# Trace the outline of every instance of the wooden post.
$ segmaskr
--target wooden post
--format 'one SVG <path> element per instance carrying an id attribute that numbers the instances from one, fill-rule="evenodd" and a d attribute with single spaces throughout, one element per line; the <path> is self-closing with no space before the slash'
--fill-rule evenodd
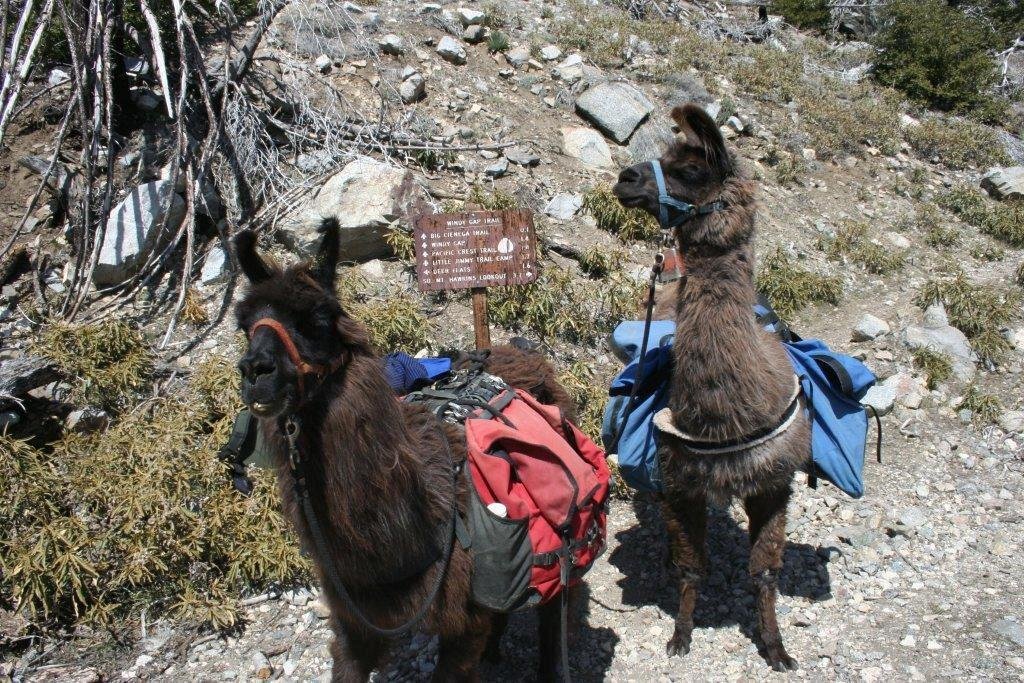
<path id="1" fill-rule="evenodd" d="M 473 320 L 475 336 L 476 350 L 489 349 L 491 344 L 487 304 L 487 292 L 486 288 L 471 288 L 473 311 Z"/>

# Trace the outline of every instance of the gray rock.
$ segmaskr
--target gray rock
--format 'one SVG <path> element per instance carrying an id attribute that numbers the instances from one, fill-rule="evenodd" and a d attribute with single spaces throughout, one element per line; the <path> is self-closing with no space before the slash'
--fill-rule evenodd
<path id="1" fill-rule="evenodd" d="M 393 33 L 382 36 L 378 41 L 378 45 L 383 53 L 391 55 L 400 56 L 405 53 L 405 44 L 401 37 Z"/>
<path id="2" fill-rule="evenodd" d="M 154 92 L 147 88 L 139 88 L 132 91 L 130 96 L 134 105 L 143 111 L 150 112 L 155 111 L 161 105 L 161 98 Z"/>
<path id="3" fill-rule="evenodd" d="M 553 76 L 566 83 L 571 84 L 578 82 L 584 77 L 584 64 L 582 56 L 576 52 L 567 57 L 552 70 Z"/>
<path id="4" fill-rule="evenodd" d="M 553 61 L 559 59 L 563 54 L 560 48 L 554 45 L 547 45 L 540 50 L 541 57 L 546 61 Z"/>
<path id="5" fill-rule="evenodd" d="M 185 214 L 185 202 L 174 191 L 173 183 L 166 179 L 143 184 L 135 188 L 113 209 L 107 222 L 97 264 L 93 274 L 94 284 L 102 287 L 121 283 L 136 272 L 153 250 L 166 244 L 175 234 Z M 166 218 L 166 230 L 162 230 Z"/>
<path id="6" fill-rule="evenodd" d="M 591 128 L 583 127 L 566 127 L 561 129 L 563 140 L 562 144 L 563 152 L 567 155 L 577 159 L 584 164 L 593 168 L 613 168 L 614 164 L 609 147 L 602 136 Z"/>
<path id="7" fill-rule="evenodd" d="M 653 105 L 643 93 L 631 85 L 621 82 L 599 84 L 589 89 L 579 96 L 576 101 L 577 111 L 584 117 L 591 121 L 606 134 L 620 144 L 626 142 L 636 129 L 650 114 L 654 109 Z"/>
<path id="8" fill-rule="evenodd" d="M 903 342 L 909 349 L 929 348 L 949 356 L 953 367 L 953 372 L 958 381 L 968 382 L 975 374 L 974 356 L 965 334 L 958 329 L 949 325 L 944 309 L 940 304 L 934 304 L 925 311 L 924 326 L 910 326 L 903 331 Z"/>
<path id="9" fill-rule="evenodd" d="M 885 415 L 892 411 L 895 402 L 897 397 L 897 393 L 894 387 L 876 384 L 868 390 L 861 400 L 861 404 L 871 406 L 877 411 L 879 415 Z"/>
<path id="10" fill-rule="evenodd" d="M 500 178 L 507 174 L 509 167 L 509 163 L 508 159 L 503 157 L 499 159 L 492 164 L 488 165 L 484 170 L 484 173 L 488 176 L 494 178 Z"/>
<path id="11" fill-rule="evenodd" d="M 400 83 L 399 88 L 399 93 L 403 102 L 409 104 L 422 99 L 425 94 L 425 78 L 418 72 L 413 72 Z"/>
<path id="12" fill-rule="evenodd" d="M 924 511 L 917 507 L 909 507 L 900 512 L 897 519 L 898 523 L 908 528 L 917 528 L 925 525 L 928 521 L 928 516 Z"/>
<path id="13" fill-rule="evenodd" d="M 1018 622 L 1005 617 L 993 623 L 990 628 L 995 632 L 1001 635 L 1020 647 L 1024 647 L 1024 627 Z"/>
<path id="14" fill-rule="evenodd" d="M 460 21 L 464 27 L 482 24 L 486 16 L 484 12 L 468 8 L 459 8 L 457 13 Z"/>
<path id="15" fill-rule="evenodd" d="M 49 86 L 54 86 L 71 80 L 71 76 L 67 72 L 57 68 L 53 68 L 49 73 L 47 81 Z"/>
<path id="16" fill-rule="evenodd" d="M 250 656 L 249 672 L 251 677 L 260 680 L 269 680 L 273 675 L 274 669 L 268 658 L 261 652 L 257 651 Z"/>
<path id="17" fill-rule="evenodd" d="M 505 53 L 505 59 L 510 65 L 516 68 L 520 68 L 529 62 L 530 58 L 530 50 L 525 46 L 518 46 Z"/>
<path id="18" fill-rule="evenodd" d="M 228 269 L 227 267 L 229 259 L 223 247 L 219 244 L 215 244 L 208 252 L 204 259 L 200 275 L 200 282 L 205 285 L 215 283 L 227 279 Z"/>
<path id="19" fill-rule="evenodd" d="M 566 193 L 558 193 L 548 203 L 543 210 L 545 214 L 553 218 L 561 220 L 569 220 L 582 208 L 583 198 L 580 194 Z"/>
<path id="20" fill-rule="evenodd" d="M 475 24 L 466 27 L 463 32 L 462 36 L 464 41 L 472 44 L 476 44 L 483 41 L 487 36 L 487 31 L 485 27 L 479 24 Z"/>
<path id="21" fill-rule="evenodd" d="M 1001 200 L 1010 199 L 1024 199 L 1024 165 L 1011 167 L 990 169 L 981 180 L 981 187 L 994 197 Z"/>
<path id="22" fill-rule="evenodd" d="M 309 590 L 303 587 L 287 590 L 282 593 L 282 597 L 288 604 L 301 607 L 310 602 L 313 598 Z"/>
<path id="23" fill-rule="evenodd" d="M 391 250 L 384 238 L 385 228 L 397 219 L 404 218 L 406 209 L 424 198 L 410 171 L 377 161 L 368 157 L 357 157 L 324 183 L 321 188 L 292 214 L 292 219 L 279 230 L 279 238 L 288 246 L 304 256 L 311 256 L 320 238 L 316 228 L 324 217 L 337 217 L 341 225 L 340 247 L 344 260 L 361 261 L 390 255 Z"/>
<path id="24" fill-rule="evenodd" d="M 88 406 L 86 407 L 74 410 L 65 418 L 65 428 L 69 431 L 78 432 L 82 433 L 103 430 L 110 424 L 110 416 L 106 411 L 94 407 Z"/>
<path id="25" fill-rule="evenodd" d="M 669 144 L 673 143 L 674 135 L 671 125 L 666 119 L 660 116 L 654 115 L 638 127 L 629 140 L 628 149 L 633 160 L 637 162 L 646 161 L 660 156 Z"/>
<path id="26" fill-rule="evenodd" d="M 854 328 L 852 336 L 853 341 L 861 342 L 873 340 L 890 332 L 890 327 L 887 322 L 871 314 L 865 314 Z"/>
<path id="27" fill-rule="evenodd" d="M 314 64 L 315 68 L 321 72 L 326 74 L 331 70 L 332 64 L 331 58 L 325 54 L 321 54 L 315 61 Z"/>
<path id="28" fill-rule="evenodd" d="M 999 426 L 1004 430 L 1008 432 L 1017 432 L 1024 433 L 1024 411 L 1018 410 L 1007 410 L 998 419 Z"/>
<path id="29" fill-rule="evenodd" d="M 467 54 L 465 49 L 460 43 L 450 36 L 444 36 L 439 42 L 436 51 L 442 58 L 451 63 L 458 65 L 466 64 L 467 58 Z"/>
<path id="30" fill-rule="evenodd" d="M 541 158 L 524 147 L 513 147 L 505 150 L 505 157 L 513 163 L 526 167 L 531 167 L 539 165 Z"/>
<path id="31" fill-rule="evenodd" d="M 892 388 L 895 392 L 897 403 L 911 409 L 916 409 L 920 407 L 928 391 L 923 380 L 906 372 L 899 372 L 885 379 L 881 384 L 887 388 Z"/>

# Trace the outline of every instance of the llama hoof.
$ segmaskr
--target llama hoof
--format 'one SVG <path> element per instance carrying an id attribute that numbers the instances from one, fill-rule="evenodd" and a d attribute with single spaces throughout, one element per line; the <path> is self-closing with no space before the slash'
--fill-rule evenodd
<path id="1" fill-rule="evenodd" d="M 691 644 L 691 637 L 689 634 L 685 635 L 676 633 L 668 643 L 666 647 L 666 652 L 669 657 L 680 656 L 684 656 L 689 653 Z"/>
<path id="2" fill-rule="evenodd" d="M 773 670 L 780 672 L 795 671 L 798 669 L 797 661 L 791 657 L 784 651 L 769 654 L 769 662 Z"/>

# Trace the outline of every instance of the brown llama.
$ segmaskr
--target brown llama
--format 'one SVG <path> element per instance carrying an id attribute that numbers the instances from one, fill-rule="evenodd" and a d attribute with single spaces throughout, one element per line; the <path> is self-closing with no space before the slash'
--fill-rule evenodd
<path id="1" fill-rule="evenodd" d="M 439 655 L 434 681 L 475 681 L 481 655 L 495 660 L 506 617 L 475 605 L 470 598 L 471 556 L 458 542 L 437 532 L 451 522 L 454 488 L 458 510 L 465 516 L 467 500 L 466 477 L 454 477 L 452 465 L 467 458 L 463 428 L 443 422 L 419 405 L 396 401 L 364 327 L 347 315 L 335 294 L 335 269 L 338 258 L 338 221 L 326 220 L 320 230 L 325 234 L 313 264 L 302 263 L 283 269 L 264 260 L 257 252 L 255 236 L 246 230 L 235 238 L 236 255 L 251 286 L 236 308 L 237 325 L 249 335 L 249 348 L 239 363 L 242 399 L 257 416 L 274 458 L 283 508 L 313 559 L 331 612 L 333 681 L 364 681 L 383 661 L 390 641 L 348 609 L 351 603 L 375 628 L 396 629 L 427 608 L 419 629 L 440 636 Z M 556 380 L 553 368 L 541 355 L 507 347 L 494 347 L 484 369 L 572 415 L 569 396 Z M 559 600 L 540 607 L 539 679 L 555 680 L 558 651 Z M 305 485 L 319 531 L 309 526 L 289 462 L 291 451 L 285 430 L 291 418 L 299 427 L 295 443 L 302 462 Z M 334 589 L 336 579 L 352 603 Z"/>
<path id="2" fill-rule="evenodd" d="M 785 545 L 786 510 L 794 472 L 810 458 L 810 428 L 796 387 L 793 369 L 779 340 L 756 325 L 751 306 L 755 302 L 753 238 L 755 227 L 755 184 L 740 168 L 714 121 L 697 105 L 685 105 L 671 111 L 680 132 L 659 161 L 667 193 L 659 191 L 654 162 L 639 164 L 623 170 L 613 191 L 624 206 L 641 208 L 674 228 L 674 240 L 685 265 L 685 278 L 674 285 L 676 330 L 668 410 L 656 419 L 664 490 L 662 508 L 680 578 L 678 612 L 673 635 L 667 645 L 668 655 L 686 654 L 690 648 L 697 591 L 708 564 L 705 543 L 708 501 L 722 503 L 741 496 L 748 517 L 751 546 L 749 570 L 756 592 L 758 628 L 768 663 L 778 671 L 795 669 L 797 665 L 784 648 L 776 616 L 777 589 Z M 671 208 L 674 199 L 691 205 L 689 211 Z"/>

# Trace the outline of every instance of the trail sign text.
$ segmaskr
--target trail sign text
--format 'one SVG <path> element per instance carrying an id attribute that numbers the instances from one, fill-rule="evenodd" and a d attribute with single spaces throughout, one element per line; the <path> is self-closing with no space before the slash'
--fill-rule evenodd
<path id="1" fill-rule="evenodd" d="M 459 213 L 424 215 L 416 221 L 414 232 L 417 277 L 421 291 L 462 289 L 532 283 L 537 277 L 536 242 L 532 214 L 525 210 L 506 210 L 502 211 L 471 211 Z"/>

